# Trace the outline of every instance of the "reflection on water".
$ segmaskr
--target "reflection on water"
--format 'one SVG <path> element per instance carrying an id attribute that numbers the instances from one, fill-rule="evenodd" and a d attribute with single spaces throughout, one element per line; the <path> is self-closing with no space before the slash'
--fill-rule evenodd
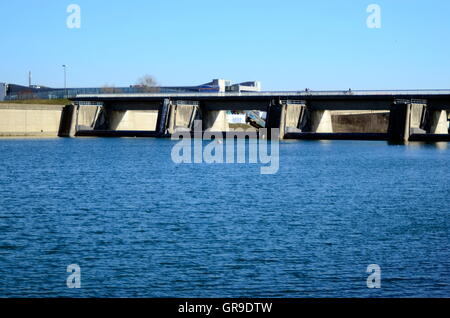
<path id="1" fill-rule="evenodd" d="M 437 149 L 443 150 L 447 150 L 448 148 L 449 143 L 447 142 L 426 142 L 428 143 L 421 142 L 423 143 L 418 143 L 417 147 L 418 146 L 425 147 L 433 147 Z M 413 147 L 415 143 L 412 143 L 412 145 Z"/>

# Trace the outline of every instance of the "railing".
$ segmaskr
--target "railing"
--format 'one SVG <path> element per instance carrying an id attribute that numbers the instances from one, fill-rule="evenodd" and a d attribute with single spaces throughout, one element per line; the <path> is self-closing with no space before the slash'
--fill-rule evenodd
<path id="1" fill-rule="evenodd" d="M 309 90 L 301 91 L 274 91 L 252 92 L 200 92 L 198 88 L 192 87 L 169 88 L 165 87 L 161 87 L 158 91 L 152 92 L 146 92 L 146 88 L 134 87 L 105 87 L 103 88 L 82 88 L 60 89 L 21 94 L 7 95 L 5 100 L 42 99 L 59 99 L 66 98 L 85 97 L 89 95 L 101 95 L 116 94 L 120 95 L 135 94 L 140 94 L 145 95 L 150 94 L 159 97 L 191 97 L 202 96 L 206 97 L 211 96 L 237 96 L 241 97 L 250 96 L 271 96 L 294 97 L 298 98 L 312 96 L 392 96 L 409 96 L 446 95 L 450 96 L 450 90 L 442 89 L 418 90 L 362 90 L 330 91 L 313 91 Z"/>
<path id="2" fill-rule="evenodd" d="M 305 101 L 303 100 L 281 100 L 281 103 L 284 105 L 294 105 L 292 104 L 299 105 L 305 105 Z"/>
<path id="3" fill-rule="evenodd" d="M 199 102 L 197 101 L 181 100 L 175 100 L 173 103 L 178 106 L 183 105 L 198 106 L 199 104 Z"/>
<path id="4" fill-rule="evenodd" d="M 17 100 L 40 99 L 60 99 L 73 98 L 79 95 L 115 94 L 135 94 L 158 93 L 198 93 L 198 89 L 188 87 L 170 88 L 164 87 L 151 89 L 140 87 L 104 87 L 102 88 L 81 88 L 59 89 L 48 90 L 35 92 L 13 94 L 5 96 L 5 100 Z"/>

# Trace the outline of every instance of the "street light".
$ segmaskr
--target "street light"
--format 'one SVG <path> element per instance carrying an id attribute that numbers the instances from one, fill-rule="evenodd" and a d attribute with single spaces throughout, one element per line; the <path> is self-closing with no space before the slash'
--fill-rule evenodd
<path id="1" fill-rule="evenodd" d="M 64 70 L 64 86 L 65 98 L 67 98 L 67 87 L 66 83 L 67 85 L 66 78 L 66 71 L 67 65 L 63 64 L 65 65 L 62 65 L 62 66 Z"/>

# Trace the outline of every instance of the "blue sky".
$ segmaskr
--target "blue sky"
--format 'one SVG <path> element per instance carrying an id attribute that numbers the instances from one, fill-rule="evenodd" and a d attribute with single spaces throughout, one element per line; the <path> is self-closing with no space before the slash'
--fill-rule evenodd
<path id="1" fill-rule="evenodd" d="M 192 85 L 204 83 L 214 78 L 225 78 L 233 81 L 260 80 L 265 90 L 348 89 L 450 88 L 450 1 L 446 0 L 327 0 L 301 1 L 297 0 L 259 1 L 147 0 L 110 1 L 102 0 L 51 0 L 31 1 L 0 1 L 1 48 L 0 53 L 0 81 L 26 84 L 29 69 L 33 72 L 33 83 L 57 87 L 63 86 L 62 64 L 68 64 L 68 86 L 87 87 L 108 85 L 127 86 L 135 83 L 143 74 L 151 74 L 163 85 Z M 382 23 L 381 29 L 370 29 L 366 27 L 367 6 L 372 3 L 380 4 Z M 67 7 L 71 2 L 81 6 L 81 29 L 70 29 L 66 27 Z"/>

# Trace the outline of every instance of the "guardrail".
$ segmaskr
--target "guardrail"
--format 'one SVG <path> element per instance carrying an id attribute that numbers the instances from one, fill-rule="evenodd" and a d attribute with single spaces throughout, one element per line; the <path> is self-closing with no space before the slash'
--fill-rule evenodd
<path id="1" fill-rule="evenodd" d="M 298 98 L 305 97 L 338 96 L 429 96 L 444 95 L 450 97 L 450 90 L 444 89 L 439 89 L 423 90 L 419 89 L 413 90 L 363 90 L 331 91 L 313 91 L 309 90 L 301 91 L 274 91 L 252 92 L 225 92 L 221 93 L 215 92 L 200 92 L 186 88 L 163 88 L 158 92 L 145 92 L 142 88 L 130 87 L 120 88 L 107 87 L 103 88 L 96 88 L 62 89 L 24 94 L 6 95 L 5 100 L 43 99 L 83 98 L 102 97 L 130 97 L 134 96 L 143 97 L 184 97 L 220 97 L 224 96 L 248 97 L 257 96 L 261 97 L 268 96 L 294 97 Z"/>
<path id="2" fill-rule="evenodd" d="M 43 91 L 5 95 L 5 100 L 15 100 L 38 99 L 59 99 L 74 98 L 79 95 L 88 95 L 111 94 L 149 94 L 162 93 L 166 94 L 181 93 L 189 93 L 198 92 L 193 89 L 185 88 L 153 88 L 159 90 L 154 92 L 146 92 L 147 88 L 137 87 L 105 87 L 101 88 L 80 88 L 58 89 L 47 90 Z"/>
<path id="3" fill-rule="evenodd" d="M 99 99 L 136 97 L 141 98 L 149 97 L 158 98 L 180 98 L 213 97 L 280 97 L 284 99 L 288 99 L 291 97 L 299 98 L 306 97 L 339 96 L 360 96 L 362 97 L 369 96 L 441 96 L 450 97 L 450 90 L 421 90 L 375 90 L 345 91 L 276 91 L 254 92 L 233 92 L 207 93 L 191 92 L 175 93 L 165 92 L 145 94 L 140 93 L 132 94 L 80 94 L 76 96 L 76 99 L 80 100 L 84 98 L 99 98 Z"/>

